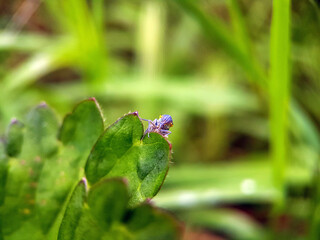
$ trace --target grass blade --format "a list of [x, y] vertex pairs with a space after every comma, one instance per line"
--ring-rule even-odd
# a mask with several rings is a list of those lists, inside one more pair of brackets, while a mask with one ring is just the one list
[[[275, 0], [273, 3], [273, 14], [271, 30], [270, 62], [269, 96], [270, 104], [270, 124], [271, 136], [270, 140], [271, 144], [271, 155], [273, 162], [273, 173], [274, 183], [277, 189], [282, 193], [284, 193], [284, 185], [286, 165], [288, 138], [288, 112], [290, 97], [290, 63], [289, 59], [290, 55], [290, 0]], [[282, 201], [280, 201], [278, 207], [281, 207]]]

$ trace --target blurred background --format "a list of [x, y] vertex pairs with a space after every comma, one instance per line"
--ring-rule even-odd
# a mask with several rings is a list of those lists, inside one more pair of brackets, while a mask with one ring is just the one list
[[173, 145], [173, 157], [171, 167], [164, 185], [159, 193], [153, 200], [154, 204], [171, 212], [180, 220], [184, 230], [183, 239], [217, 240], [232, 239], [320, 239], [319, 139], [320, 99], [320, 14], [318, 1], [312, 0], [293, 1], [288, 19], [275, 18], [276, 13], [272, 14], [272, 1], [236, 0], [130, 0], [0, 0], [0, 128], [3, 133], [12, 117], [22, 118], [29, 109], [43, 100], [56, 110], [61, 119], [78, 102], [89, 97], [95, 97], [102, 107], [107, 125], [130, 111], [138, 111], [141, 117], [153, 120], [161, 114], [171, 114], [175, 125], [169, 138]]

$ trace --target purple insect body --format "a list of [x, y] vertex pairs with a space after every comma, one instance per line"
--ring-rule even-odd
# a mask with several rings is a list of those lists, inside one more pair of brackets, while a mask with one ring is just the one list
[[141, 120], [148, 121], [148, 127], [143, 136], [143, 139], [147, 133], [148, 135], [149, 138], [149, 133], [154, 132], [161, 134], [164, 137], [168, 137], [169, 133], [170, 135], [171, 133], [169, 130], [173, 125], [172, 117], [169, 115], [160, 115], [160, 118], [153, 121], [145, 119], [143, 119]]

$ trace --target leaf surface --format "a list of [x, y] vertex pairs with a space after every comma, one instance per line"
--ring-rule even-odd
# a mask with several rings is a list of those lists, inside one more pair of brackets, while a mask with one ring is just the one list
[[78, 104], [71, 113], [66, 116], [64, 120], [59, 133], [59, 137], [63, 144], [62, 148], [58, 155], [46, 162], [42, 171], [39, 184], [37, 191], [37, 199], [36, 199], [40, 221], [43, 231], [47, 232], [52, 225], [68, 195], [71, 189], [76, 183], [80, 177], [81, 172], [84, 167], [86, 158], [89, 154], [92, 147], [104, 129], [102, 114], [98, 105], [94, 98], [82, 101]]
[[66, 115], [63, 122], [59, 135], [59, 139], [63, 142], [64, 145], [70, 145], [77, 149], [79, 152], [84, 153], [91, 150], [92, 146], [103, 131], [104, 127], [103, 117], [99, 106], [95, 99], [93, 98], [81, 102], [76, 106], [71, 114]]
[[114, 222], [119, 222], [122, 218], [126, 210], [129, 198], [127, 188], [125, 182], [121, 179], [106, 179], [108, 180], [103, 180], [94, 185], [90, 190], [88, 197], [88, 203], [90, 210], [92, 214], [100, 223], [106, 229], [110, 227]]
[[148, 204], [143, 204], [132, 210], [129, 220], [127, 223], [127, 227], [130, 232], [132, 232], [135, 237], [135, 239], [144, 240], [152, 239], [159, 240], [165, 239], [168, 240], [180, 239], [180, 235], [179, 226], [177, 222], [167, 213], [159, 209], [157, 209]]
[[143, 125], [137, 113], [132, 113], [124, 116], [108, 128], [105, 131], [100, 137], [89, 155], [85, 169], [86, 177], [91, 184], [98, 182], [101, 178], [122, 177], [128, 179], [130, 200], [129, 203], [132, 206], [148, 198], [152, 198], [158, 191], [163, 182], [169, 167], [169, 162], [171, 155], [169, 142], [163, 137], [156, 133], [151, 133], [150, 137], [146, 137], [141, 140], [143, 133]]
[[81, 217], [83, 212], [83, 207], [85, 202], [86, 196], [86, 182], [83, 178], [78, 184], [74, 190], [69, 201], [60, 227], [58, 236], [58, 240], [73, 240], [75, 236], [75, 232], [78, 226]]
[[[0, 207], [3, 203], [5, 198], [5, 190], [7, 178], [8, 172], [8, 158], [5, 153], [5, 147], [3, 141], [0, 141]], [[1, 228], [1, 219], [0, 221], [0, 230]]]
[[7, 130], [6, 135], [6, 152], [8, 156], [12, 157], [16, 157], [20, 154], [22, 146], [23, 140], [23, 124], [15, 119], [13, 119], [10, 124]]
[[2, 222], [4, 235], [8, 234], [21, 227], [24, 228], [22, 225], [29, 219], [34, 219], [35, 199], [37, 188], [39, 184], [39, 178], [44, 164], [48, 159], [53, 157], [57, 153], [58, 145], [57, 138], [56, 138], [59, 125], [56, 115], [44, 102], [30, 111], [27, 115], [25, 122], [25, 127], [23, 145], [18, 159], [11, 159], [6, 186], [6, 195], [2, 215], [3, 219], [7, 220]]

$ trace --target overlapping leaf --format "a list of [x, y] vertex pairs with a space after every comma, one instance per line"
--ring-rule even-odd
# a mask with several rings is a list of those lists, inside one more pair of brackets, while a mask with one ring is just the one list
[[77, 227], [83, 211], [83, 206], [85, 202], [86, 196], [86, 183], [84, 179], [78, 183], [78, 184], [74, 190], [72, 195], [70, 199], [63, 218], [59, 232], [58, 239], [59, 240], [71, 240], [75, 239], [75, 231]]
[[[120, 119], [104, 132], [103, 118], [99, 107], [95, 99], [89, 99], [78, 104], [70, 115], [66, 116], [59, 132], [59, 123], [53, 111], [44, 103], [31, 110], [23, 124], [14, 119], [10, 125], [5, 136], [5, 140], [0, 142], [0, 238], [11, 240], [43, 239], [47, 237], [56, 239], [58, 233], [58, 239], [147, 239], [154, 230], [157, 224], [164, 226], [161, 236], [173, 240], [177, 229], [166, 214], [158, 216], [158, 212], [151, 206], [141, 212], [137, 210], [141, 217], [149, 220], [146, 228], [136, 227], [134, 221], [136, 214], [135, 206], [146, 199], [154, 196], [160, 188], [168, 169], [170, 154], [170, 143], [159, 134], [151, 133], [149, 137], [142, 139], [143, 126], [137, 113], [129, 114]], [[92, 186], [87, 194], [85, 180], [80, 181], [70, 198], [65, 212], [63, 206], [72, 187], [82, 174], [86, 159], [86, 173]]]
[[23, 124], [15, 119], [13, 119], [10, 124], [7, 130], [6, 137], [6, 143], [5, 141], [6, 147], [6, 151], [7, 155], [11, 157], [15, 157], [19, 155], [21, 151], [23, 140]]
[[81, 169], [83, 169], [85, 161], [94, 143], [103, 131], [104, 127], [102, 115], [99, 107], [95, 99], [88, 99], [78, 104], [74, 109], [72, 113], [67, 115], [64, 120], [58, 136], [64, 145], [58, 156], [47, 161], [43, 168], [37, 192], [37, 198], [38, 214], [40, 218], [43, 231], [47, 232], [55, 219], [72, 187], [80, 177]]
[[67, 115], [64, 119], [59, 135], [59, 139], [63, 142], [64, 145], [72, 146], [80, 152], [85, 154], [86, 152], [90, 151], [93, 145], [104, 129], [103, 117], [98, 104], [94, 98], [91, 98], [80, 103], [75, 107], [72, 113]]
[[[58, 146], [56, 135], [59, 126], [58, 121], [53, 111], [44, 103], [31, 110], [28, 114], [25, 123], [25, 130], [23, 143], [20, 155], [20, 160], [12, 158], [11, 165], [6, 183], [6, 191], [5, 200], [1, 217], [7, 220], [2, 222], [4, 235], [9, 234], [23, 226], [26, 220], [34, 218], [35, 197], [40, 175], [44, 162], [56, 154]], [[22, 137], [17, 128], [16, 137], [11, 136], [8, 143], [12, 146], [17, 145], [12, 149], [16, 149], [14, 151], [10, 150], [12, 155], [17, 155], [20, 150], [20, 142]], [[19, 142], [10, 144], [10, 142], [14, 137]], [[14, 133], [9, 131], [9, 136]], [[7, 146], [7, 153], [8, 151], [8, 145]]]
[[137, 113], [130, 113], [121, 118], [107, 129], [98, 140], [90, 154], [85, 169], [86, 175], [90, 183], [94, 184], [102, 178], [119, 177], [123, 177], [127, 179], [129, 184], [129, 189], [130, 199], [129, 204], [132, 206], [148, 198], [152, 198], [158, 191], [165, 178], [168, 169], [170, 157], [170, 145], [166, 139], [157, 133], [151, 133], [149, 137], [142, 138], [143, 134], [143, 125]]
[[113, 222], [117, 222], [121, 220], [125, 213], [129, 198], [127, 190], [126, 185], [122, 179], [108, 179], [100, 182], [94, 185], [90, 190], [88, 197], [88, 204], [90, 208], [91, 213], [100, 223], [106, 229], [110, 228]]
[[[179, 228], [176, 222], [170, 215], [147, 204], [142, 205], [132, 209], [128, 207], [128, 190], [124, 180], [117, 178], [112, 178], [99, 181], [91, 187], [87, 198], [85, 194], [85, 186], [82, 180], [74, 191], [70, 199], [60, 228], [58, 240], [84, 240], [88, 239], [92, 240], [105, 239], [123, 239], [142, 240], [149, 239], [170, 240], [179, 239]], [[88, 209], [86, 206], [85, 202], [88, 204]]]
[[[2, 141], [0, 141], [0, 206], [3, 204], [5, 196], [5, 188], [7, 179], [8, 169], [8, 159], [5, 153], [5, 149], [4, 142]], [[1, 220], [0, 223], [1, 224]], [[0, 226], [1, 229], [1, 225]]]

